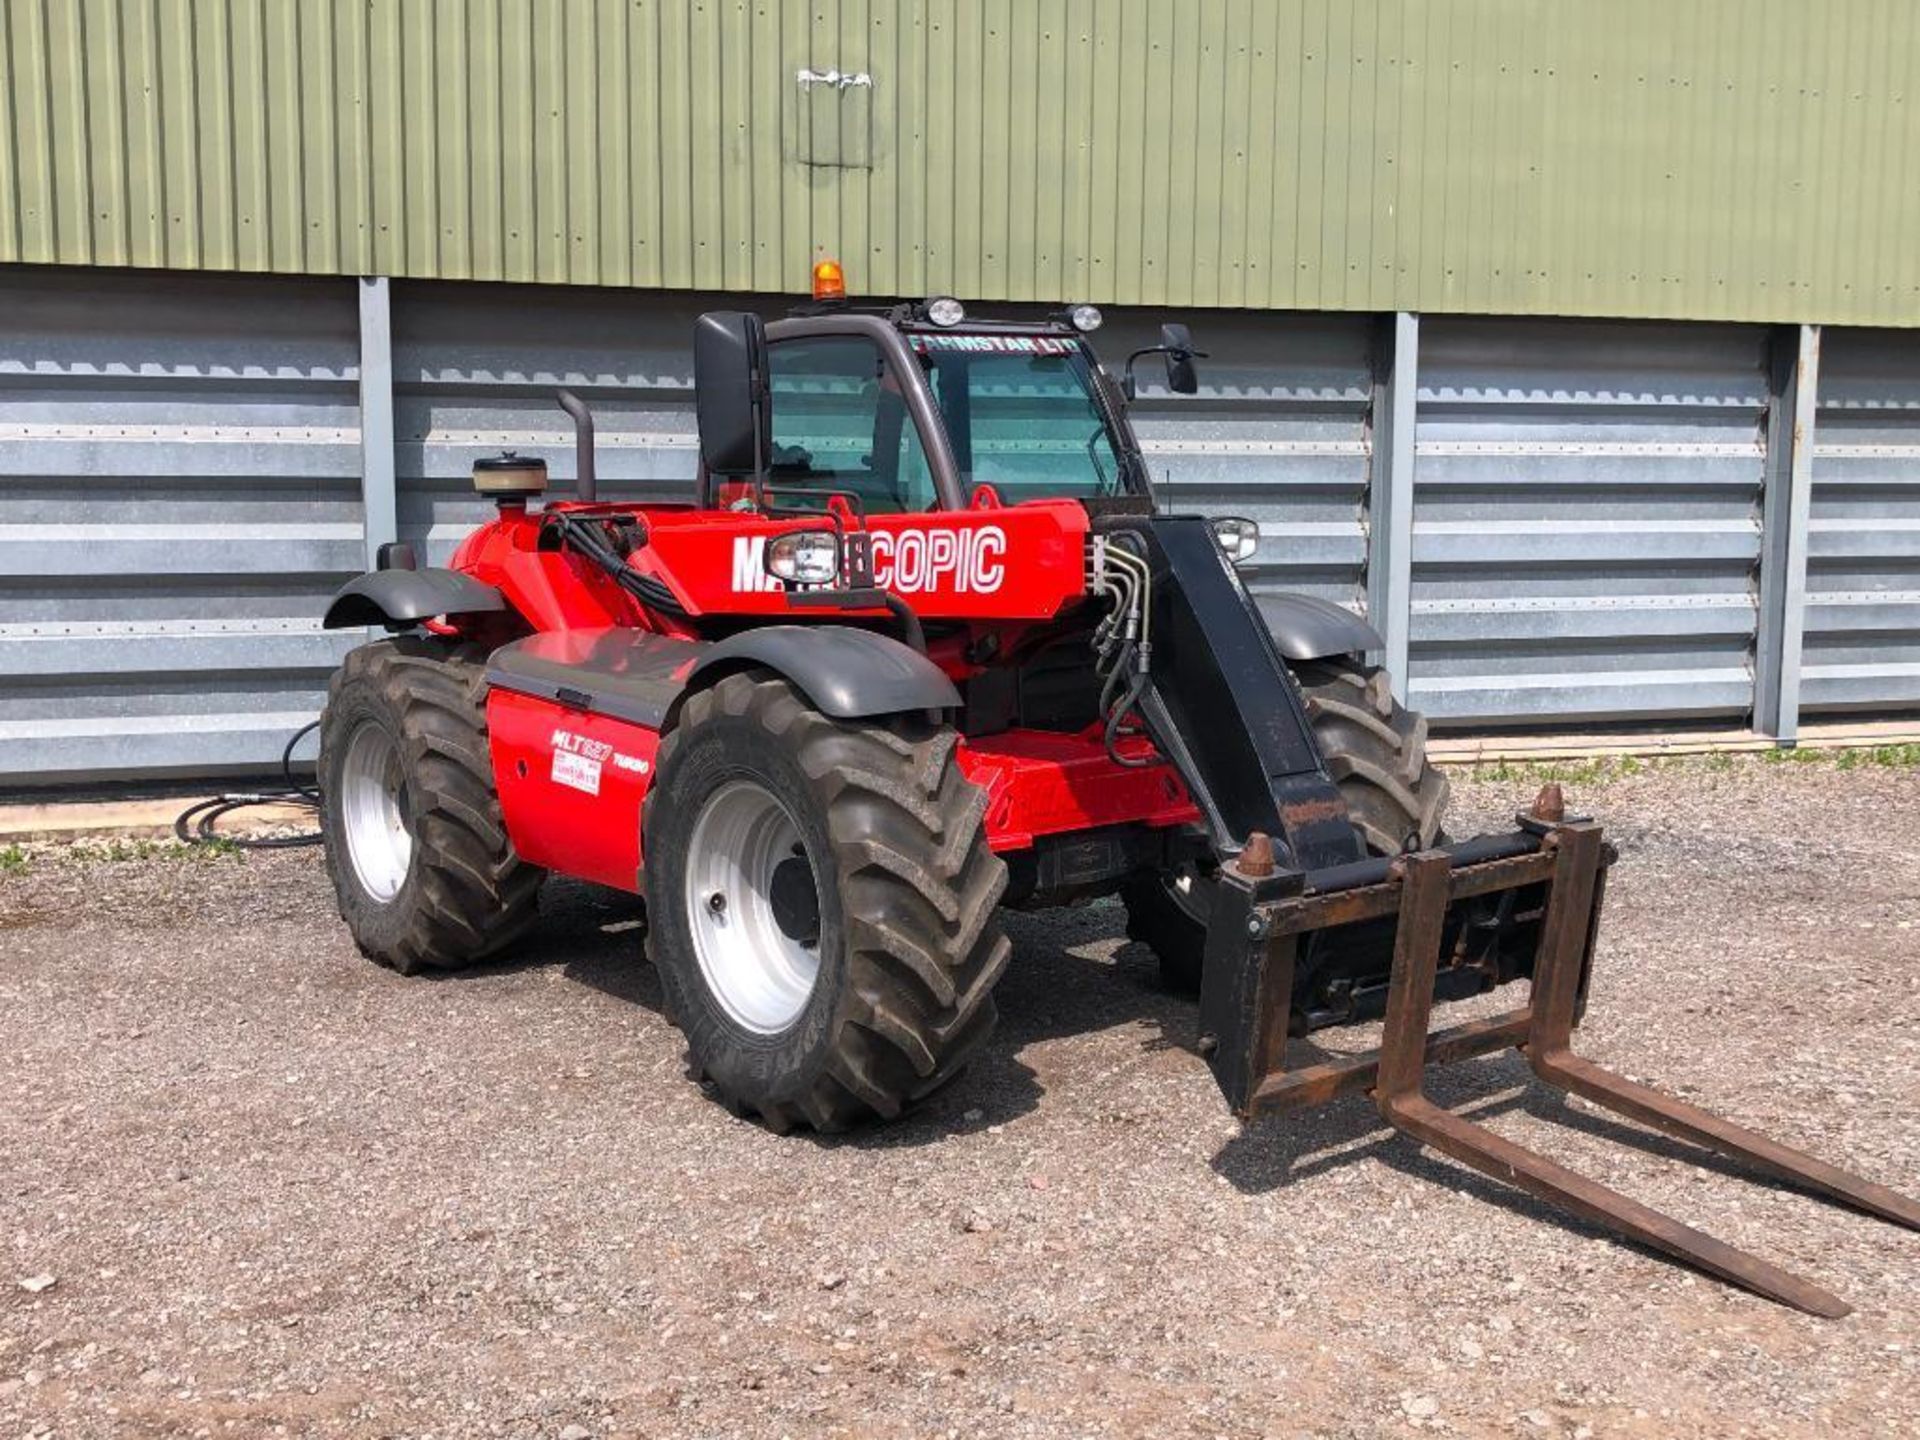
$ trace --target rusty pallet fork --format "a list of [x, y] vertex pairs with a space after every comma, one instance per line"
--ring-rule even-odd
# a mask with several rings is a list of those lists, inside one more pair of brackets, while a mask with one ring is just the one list
[[[1271, 848], [1257, 836], [1236, 863], [1225, 867], [1208, 939], [1201, 1015], [1202, 1049], [1235, 1112], [1244, 1119], [1311, 1106], [1365, 1090], [1392, 1127], [1504, 1183], [1770, 1299], [1828, 1319], [1849, 1314], [1852, 1307], [1830, 1292], [1601, 1185], [1435, 1104], [1423, 1091], [1422, 1069], [1516, 1046], [1545, 1082], [1659, 1130], [1747, 1162], [1782, 1180], [1909, 1228], [1920, 1229], [1920, 1203], [1575, 1056], [1569, 1044], [1584, 1003], [1611, 850], [1592, 821], [1566, 818], [1557, 786], [1548, 786], [1515, 833], [1383, 861], [1385, 873], [1319, 876], [1274, 870]], [[1397, 920], [1380, 1049], [1289, 1071], [1285, 1064], [1297, 958], [1307, 937], [1323, 930], [1381, 920]], [[1516, 933], [1532, 948], [1531, 993], [1526, 1007], [1428, 1034], [1443, 943], [1451, 932], [1450, 964], [1470, 963], [1467, 928], [1448, 924], [1450, 908], [1464, 900], [1515, 896]]]

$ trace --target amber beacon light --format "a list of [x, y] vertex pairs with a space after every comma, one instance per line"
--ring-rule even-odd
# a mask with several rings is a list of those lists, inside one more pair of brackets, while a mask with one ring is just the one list
[[846, 296], [845, 279], [842, 267], [836, 259], [823, 258], [814, 265], [812, 272], [812, 294], [815, 301], [845, 300]]

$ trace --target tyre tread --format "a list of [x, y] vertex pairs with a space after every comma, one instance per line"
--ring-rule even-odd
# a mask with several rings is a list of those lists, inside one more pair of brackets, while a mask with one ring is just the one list
[[[500, 953], [537, 922], [537, 898], [544, 871], [519, 859], [508, 836], [494, 787], [486, 727], [484, 653], [478, 646], [423, 636], [403, 636], [351, 650], [329, 685], [330, 709], [350, 684], [364, 683], [375, 690], [396, 717], [417, 806], [415, 884], [401, 934], [391, 944], [375, 948], [359, 940], [363, 954], [404, 974], [461, 968]], [[352, 861], [328, 849], [337, 888], [358, 884], [346, 869]], [[346, 740], [323, 728], [323, 750]]]
[[[808, 706], [784, 680], [749, 673], [730, 676], [686, 701], [678, 727], [662, 741], [655, 774], [664, 777], [682, 740], [717, 715], [751, 719], [794, 756], [821, 798], [843, 900], [849, 986], [825, 1061], [796, 1094], [765, 1100], [727, 1095], [727, 1102], [781, 1133], [802, 1123], [830, 1133], [895, 1115], [952, 1079], [991, 1031], [997, 1018], [991, 992], [1011, 953], [995, 909], [1006, 884], [1006, 868], [986, 843], [984, 793], [967, 781], [958, 764], [955, 732], [917, 720], [836, 722]], [[654, 957], [669, 992], [682, 983], [679, 966]], [[692, 1054], [694, 1073], [718, 1089], [705, 1056]], [[663, 785], [657, 783], [646, 804], [650, 819]], [[684, 999], [670, 1000], [675, 1014], [688, 1013]]]
[[[1427, 719], [1397, 704], [1387, 671], [1345, 659], [1303, 663], [1294, 674], [1326, 768], [1346, 803], [1348, 814], [1374, 854], [1396, 854], [1409, 842], [1420, 849], [1440, 842], [1450, 782], [1429, 760]], [[1189, 992], [1199, 989], [1205, 928], [1173, 901], [1162, 876], [1150, 875], [1133, 878], [1123, 890], [1129, 938], [1148, 947], [1159, 960], [1164, 982], [1172, 989]]]

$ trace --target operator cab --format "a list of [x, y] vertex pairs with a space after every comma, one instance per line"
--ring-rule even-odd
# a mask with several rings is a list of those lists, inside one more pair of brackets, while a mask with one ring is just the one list
[[1131, 354], [1124, 389], [1104, 369], [1084, 338], [1102, 319], [1096, 307], [1081, 304], [1041, 321], [972, 320], [951, 297], [858, 311], [846, 305], [839, 267], [825, 260], [816, 270], [816, 305], [766, 327], [766, 375], [771, 423], [763, 480], [750, 475], [701, 476], [701, 503], [731, 508], [826, 509], [833, 497], [868, 516], [968, 508], [987, 491], [1002, 505], [1037, 499], [1093, 499], [1150, 494], [1146, 467], [1126, 417], [1134, 361], [1144, 354], [1166, 353], [1170, 388], [1185, 394], [1197, 388], [1186, 327], [1165, 326], [1162, 343]]

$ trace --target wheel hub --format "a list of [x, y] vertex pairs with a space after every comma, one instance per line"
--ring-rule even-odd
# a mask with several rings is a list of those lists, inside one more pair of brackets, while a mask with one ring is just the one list
[[734, 779], [709, 795], [693, 828], [688, 855], [685, 904], [700, 970], [710, 992], [733, 1021], [758, 1034], [776, 1034], [794, 1024], [809, 1003], [820, 969], [821, 908], [817, 878], [792, 815], [778, 798], [756, 781]]
[[350, 735], [340, 774], [338, 799], [349, 858], [358, 881], [372, 899], [384, 904], [393, 901], [404, 884], [411, 864], [414, 841], [409, 825], [404, 760], [397, 741], [385, 727], [372, 720], [363, 721]]
[[769, 899], [774, 920], [783, 935], [806, 946], [816, 946], [819, 940], [820, 920], [818, 896], [810, 866], [803, 856], [791, 856], [778, 864], [773, 871]]

